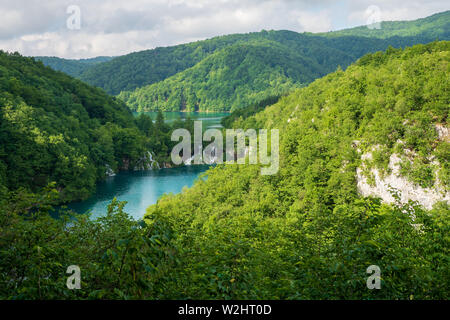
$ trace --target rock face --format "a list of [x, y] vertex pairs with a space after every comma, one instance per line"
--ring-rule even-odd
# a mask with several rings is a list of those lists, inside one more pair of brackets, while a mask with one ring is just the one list
[[[434, 188], [423, 188], [414, 184], [406, 179], [406, 178], [400, 175], [400, 165], [401, 159], [395, 154], [390, 156], [389, 167], [391, 171], [390, 175], [386, 175], [382, 178], [378, 169], [371, 169], [375, 182], [375, 185], [369, 184], [368, 179], [363, 173], [363, 168], [357, 168], [357, 187], [360, 194], [364, 196], [372, 196], [381, 198], [384, 202], [393, 203], [395, 200], [389, 190], [391, 187], [398, 190], [400, 193], [400, 200], [402, 203], [406, 203], [410, 200], [417, 202], [425, 208], [428, 209], [432, 209], [432, 206], [437, 202], [443, 201], [450, 202], [450, 193], [443, 190], [438, 181], [436, 181]], [[370, 153], [361, 155], [363, 160], [371, 157]]]
[[446, 141], [446, 142], [450, 142], [450, 137], [449, 128], [445, 127], [445, 126], [438, 124], [435, 125], [439, 140]]

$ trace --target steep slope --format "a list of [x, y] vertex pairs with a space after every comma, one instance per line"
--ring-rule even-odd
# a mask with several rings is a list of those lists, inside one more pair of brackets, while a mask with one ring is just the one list
[[118, 57], [109, 62], [100, 64], [86, 70], [79, 78], [92, 85], [104, 88], [108, 93], [117, 94], [126, 90], [133, 90], [143, 86], [161, 81], [177, 73], [193, 66], [204, 58], [210, 54], [227, 46], [239, 40], [241, 35], [231, 35], [233, 36], [219, 37], [209, 40], [196, 42], [168, 47], [164, 47], [132, 53]]
[[42, 61], [44, 65], [48, 66], [55, 70], [64, 72], [69, 75], [74, 77], [78, 77], [85, 71], [93, 65], [109, 61], [114, 58], [110, 57], [99, 57], [87, 59], [77, 59], [79, 60], [71, 59], [66, 59], [55, 57], [37, 56], [39, 57], [34, 57], [37, 61]]
[[0, 192], [5, 189], [14, 190], [22, 187], [35, 191], [55, 180], [57, 189], [62, 191], [62, 200], [70, 200], [84, 198], [93, 190], [96, 181], [104, 177], [108, 165], [115, 169], [121, 166], [123, 158], [133, 163], [145, 150], [144, 138], [139, 131], [130, 110], [120, 101], [107, 95], [103, 90], [91, 87], [60, 72], [56, 72], [31, 58], [25, 58], [17, 54], [8, 54], [0, 51]]
[[[365, 56], [345, 71], [340, 70], [297, 90], [274, 105], [238, 124], [242, 128], [276, 128], [280, 130], [280, 170], [275, 176], [260, 175], [260, 165], [222, 165], [207, 172], [207, 180], [201, 180], [181, 194], [165, 196], [147, 211], [148, 222], [169, 225], [177, 237], [175, 243], [179, 250], [180, 267], [171, 273], [179, 280], [172, 289], [183, 297], [209, 298], [310, 299], [411, 299], [448, 298], [448, 270], [447, 266], [449, 239], [445, 235], [450, 229], [449, 202], [435, 203], [433, 210], [427, 212], [415, 204], [381, 204], [377, 199], [364, 199], [357, 193], [357, 169], [363, 165], [387, 172], [390, 155], [397, 154], [404, 164], [401, 174], [418, 186], [434, 186], [437, 182], [448, 194], [449, 186], [449, 140], [440, 139], [435, 124], [449, 128], [450, 84], [449, 80], [450, 42], [438, 42], [427, 45], [418, 45], [404, 50], [390, 49], [385, 53], [377, 53]], [[371, 265], [380, 266], [382, 275], [382, 290], [368, 290], [366, 286], [367, 268]], [[373, 152], [373, 161], [364, 161], [365, 152]]]
[[[80, 77], [84, 81], [96, 86], [104, 88], [108, 92], [112, 94], [117, 94], [123, 91], [132, 90], [161, 81], [187, 69], [192, 67], [210, 55], [225, 48], [240, 42], [264, 41], [268, 40], [279, 41], [283, 43], [287, 41], [291, 44], [296, 43], [296, 49], [319, 46], [318, 40], [310, 37], [306, 37], [294, 32], [286, 31], [264, 31], [259, 33], [237, 34], [215, 37], [211, 39], [176, 46], [159, 48], [133, 53], [113, 59], [112, 61], [95, 66], [84, 72]], [[335, 52], [329, 56], [334, 56], [338, 59], [343, 56], [347, 56], [344, 52]], [[350, 63], [352, 59], [348, 58], [345, 62]], [[323, 40], [320, 45], [324, 45]]]
[[381, 38], [383, 39], [396, 36], [405, 37], [415, 36], [434, 40], [438, 39], [443, 40], [449, 39], [450, 35], [450, 11], [445, 11], [428, 17], [411, 21], [384, 21], [380, 23], [380, 28], [368, 28], [367, 26], [363, 26], [320, 34], [328, 37], [353, 36], [359, 36]]

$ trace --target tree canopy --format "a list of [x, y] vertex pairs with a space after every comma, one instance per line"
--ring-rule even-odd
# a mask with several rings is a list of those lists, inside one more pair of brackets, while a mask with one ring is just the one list
[[153, 152], [159, 162], [168, 161], [171, 147], [170, 135], [171, 127], [165, 126], [152, 126], [150, 117], [143, 115], [136, 120], [123, 102], [106, 94], [103, 90], [92, 87], [61, 72], [57, 72], [30, 58], [25, 58], [16, 53], [12, 54], [0, 52], [0, 186], [13, 190], [23, 187], [35, 192], [53, 181], [57, 183], [56, 187], [62, 192], [61, 200], [66, 201], [86, 198], [94, 189], [97, 181], [104, 178], [107, 166], [114, 170], [131, 169], [147, 151]]

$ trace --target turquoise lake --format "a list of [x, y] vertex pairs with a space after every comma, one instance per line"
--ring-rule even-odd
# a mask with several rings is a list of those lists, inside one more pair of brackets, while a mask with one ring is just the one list
[[178, 193], [182, 191], [183, 187], [191, 187], [200, 174], [207, 170], [209, 166], [203, 165], [201, 166], [189, 166], [174, 168], [149, 171], [138, 171], [120, 172], [115, 176], [106, 178], [106, 180], [98, 184], [95, 194], [85, 201], [72, 203], [66, 206], [78, 213], [82, 213], [91, 212], [94, 219], [98, 217], [106, 214], [107, 206], [115, 196], [120, 201], [126, 201], [128, 202], [124, 208], [126, 212], [133, 216], [136, 219], [141, 219], [145, 213], [148, 206], [156, 203], [159, 197], [166, 193]]
[[[168, 123], [172, 122], [178, 119], [182, 119], [183, 120], [189, 117], [193, 120], [202, 121], [204, 129], [211, 128], [222, 128], [221, 119], [230, 113], [217, 113], [195, 112], [164, 112], [165, 122]], [[158, 112], [143, 112], [139, 113], [134, 111], [134, 115], [136, 116], [142, 113], [150, 116], [155, 121]]]
[[[201, 166], [189, 166], [174, 168], [149, 171], [134, 171], [120, 172], [115, 176], [106, 178], [106, 180], [98, 184], [96, 191], [90, 198], [84, 201], [71, 203], [67, 207], [78, 213], [82, 213], [91, 212], [94, 219], [98, 217], [106, 214], [107, 206], [115, 196], [120, 201], [128, 201], [124, 210], [136, 219], [141, 219], [145, 213], [148, 206], [155, 204], [162, 195], [168, 193], [178, 193], [182, 191], [183, 187], [191, 187], [200, 174], [207, 170], [209, 166], [203, 165]], [[220, 121], [228, 113], [201, 113], [165, 112], [164, 115], [167, 123], [179, 119], [185, 119], [189, 116], [192, 120], [199, 120], [203, 121], [203, 128], [221, 128]], [[146, 112], [154, 119], [156, 119], [157, 112]]]

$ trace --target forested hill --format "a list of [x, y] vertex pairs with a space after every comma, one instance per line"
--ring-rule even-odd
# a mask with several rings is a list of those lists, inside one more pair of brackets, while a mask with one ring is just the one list
[[43, 62], [45, 65], [50, 67], [55, 70], [61, 71], [69, 75], [74, 77], [78, 77], [85, 71], [92, 66], [99, 63], [110, 61], [114, 57], [99, 57], [87, 59], [77, 59], [79, 60], [71, 59], [66, 59], [55, 57], [39, 56], [34, 58]]
[[36, 191], [53, 181], [57, 183], [57, 188], [62, 192], [62, 200], [72, 200], [86, 197], [93, 189], [97, 180], [105, 176], [106, 166], [116, 169], [122, 165], [123, 159], [136, 160], [145, 150], [144, 137], [138, 130], [133, 116], [124, 103], [106, 94], [103, 90], [92, 87], [61, 72], [57, 72], [30, 58], [23, 57], [18, 54], [10, 54], [0, 51], [0, 194], [7, 189], [14, 190], [22, 187]]
[[[236, 39], [235, 43], [211, 54], [190, 68], [180, 72], [160, 82], [128, 92], [122, 92], [119, 96], [134, 110], [148, 110], [227, 111], [255, 103], [272, 95], [282, 93], [294, 88], [303, 86], [324, 75], [335, 70], [340, 66], [344, 68], [366, 53], [384, 50], [389, 46], [402, 47], [418, 43], [422, 40], [415, 37], [398, 37], [386, 39], [376, 39], [353, 37], [326, 38], [286, 31], [265, 31], [244, 35], [232, 35], [230, 39]], [[226, 36], [206, 41], [210, 43], [221, 42]], [[111, 76], [109, 81], [120, 81], [120, 77]], [[103, 64], [89, 70], [90, 72], [107, 64]]]
[[[357, 168], [363, 165], [389, 173], [387, 161], [396, 152], [402, 161], [401, 173], [418, 188], [440, 185], [449, 194], [449, 137], [440, 137], [434, 125], [449, 127], [450, 85], [448, 75], [450, 71], [450, 42], [437, 42], [400, 50], [394, 49], [365, 56], [344, 71], [340, 70], [317, 80], [307, 87], [299, 89], [263, 111], [236, 125], [240, 128], [275, 128], [280, 130], [280, 169], [276, 175], [262, 176], [259, 165], [223, 165], [207, 171], [208, 179], [199, 181], [192, 188], [184, 190], [181, 194], [165, 196], [147, 210], [147, 222], [155, 226], [165, 223], [176, 236], [173, 241], [180, 265], [169, 273], [176, 281], [168, 280], [166, 294], [172, 291], [176, 297], [250, 299], [448, 299], [449, 278], [447, 265], [449, 220], [449, 202], [436, 202], [433, 210], [427, 211], [412, 203], [381, 204], [377, 199], [360, 197], [357, 187]], [[366, 290], [366, 272], [368, 265], [378, 265], [382, 271], [382, 290]], [[374, 156], [363, 161], [362, 155], [371, 150]]]
[[[407, 27], [401, 22], [393, 22], [389, 26], [390, 33], [382, 38], [388, 38], [393, 36], [412, 37], [406, 40], [397, 38], [390, 39], [384, 42], [366, 39], [347, 38], [330, 40], [317, 37], [324, 34], [301, 34], [289, 31], [267, 31], [245, 34], [237, 34], [217, 37], [207, 40], [174, 46], [142, 51], [118, 57], [108, 62], [95, 65], [89, 68], [80, 75], [81, 79], [93, 85], [104, 88], [109, 94], [117, 94], [123, 91], [129, 91], [164, 80], [195, 65], [211, 54], [223, 49], [238, 42], [269, 40], [275, 41], [301, 53], [310, 58], [315, 59], [330, 72], [334, 71], [337, 65], [344, 67], [363, 55], [367, 53], [386, 49], [389, 44], [395, 47], [406, 46], [433, 41], [437, 38], [444, 40], [450, 40], [448, 24], [448, 11], [425, 19], [407, 22]], [[342, 34], [336, 33], [336, 36], [324, 38], [340, 38], [340, 36], [367, 37], [366, 31], [372, 31], [366, 27], [351, 29], [349, 34]], [[421, 27], [413, 27], [414, 32], [405, 32], [415, 23]], [[373, 39], [377, 36], [368, 35]]]
[[[105, 58], [82, 61], [43, 57], [39, 58], [52, 67], [77, 77], [90, 84], [105, 89], [108, 93], [116, 95], [122, 92], [121, 97], [133, 110], [191, 110], [226, 111], [256, 103], [263, 99], [304, 85], [328, 73], [336, 70], [338, 66], [346, 67], [364, 54], [387, 49], [389, 45], [398, 48], [437, 40], [449, 40], [449, 11], [422, 19], [404, 22], [383, 22], [381, 30], [361, 27], [323, 34], [299, 33], [288, 31], [268, 31], [222, 36], [202, 41], [132, 53], [101, 63]], [[239, 61], [248, 68], [241, 67], [238, 72], [230, 70], [228, 65]], [[225, 83], [225, 92], [218, 92], [221, 83]], [[241, 75], [247, 80], [243, 87]], [[265, 48], [269, 49], [267, 53], [259, 54]], [[249, 61], [255, 62], [251, 69]], [[298, 61], [291, 61], [294, 56]], [[242, 51], [237, 52], [237, 46]]]
[[[169, 47], [159, 48], [129, 54], [124, 56], [118, 57], [109, 62], [94, 66], [82, 74], [81, 79], [93, 85], [101, 87], [111, 94], [117, 94], [123, 91], [128, 91], [162, 81], [176, 74], [194, 66], [212, 54], [234, 45], [240, 42], [245, 43], [269, 40], [278, 41], [283, 39], [290, 42], [295, 41], [298, 49], [301, 40], [306, 42], [299, 47], [306, 48], [312, 39], [309, 38], [295, 39], [299, 34], [290, 31], [270, 32], [265, 31], [260, 33], [238, 34], [216, 37], [211, 39]], [[343, 53], [334, 52], [341, 57]], [[309, 50], [314, 50], [313, 45]]]
[[308, 83], [314, 79], [324, 75], [327, 71], [318, 62], [277, 43], [272, 41], [257, 41], [259, 42], [238, 43], [223, 49], [209, 56], [193, 67], [163, 81], [153, 85], [139, 89], [134, 92], [122, 92], [118, 97], [127, 102], [128, 106], [134, 110], [138, 110], [195, 111], [219, 111], [237, 108], [250, 102], [257, 102], [269, 96], [281, 94], [296, 86]]
[[380, 22], [379, 28], [368, 28], [367, 26], [363, 26], [331, 32], [317, 34], [329, 37], [352, 36], [360, 36], [376, 38], [387, 38], [397, 36], [405, 37], [406, 36], [412, 36], [425, 39], [440, 40], [448, 40], [450, 37], [450, 11], [445, 11], [428, 17], [411, 21], [386, 21]]
[[[413, 203], [401, 203], [397, 194], [392, 204], [383, 203], [378, 199], [361, 197], [357, 189], [358, 169], [365, 165], [390, 175], [386, 159], [395, 152], [402, 161], [401, 173], [418, 188], [440, 186], [448, 193], [450, 153], [448, 135], [439, 134], [435, 126], [448, 128], [450, 43], [442, 41], [401, 50], [393, 49], [368, 55], [346, 69], [332, 73], [279, 99], [277, 103], [235, 124], [241, 128], [280, 129], [280, 169], [275, 175], [261, 175], [261, 165], [219, 165], [206, 172], [207, 179], [199, 179], [192, 188], [184, 188], [182, 193], [165, 195], [149, 208], [143, 220], [134, 222], [124, 211], [125, 204], [113, 199], [104, 217], [94, 220], [85, 215], [50, 217], [53, 190], [34, 195], [22, 190], [0, 198], [0, 299], [252, 299], [256, 300], [289, 299], [372, 299], [407, 300], [420, 299], [449, 300], [449, 278], [448, 257], [450, 222], [448, 201], [436, 202], [432, 211]], [[29, 59], [0, 53], [0, 160], [1, 182], [36, 183], [41, 173], [73, 180], [72, 188], [87, 188], [86, 179], [93, 179], [96, 165], [105, 161], [106, 145], [118, 152], [133, 144], [136, 138], [125, 134], [134, 128], [124, 105], [95, 89]], [[83, 283], [79, 290], [66, 289], [67, 267], [75, 262], [82, 270]], [[381, 273], [381, 290], [368, 290], [368, 266], [379, 266]], [[111, 142], [111, 137], [128, 137], [119, 147]], [[88, 154], [97, 160], [88, 161]], [[372, 157], [362, 157], [372, 151]]]

